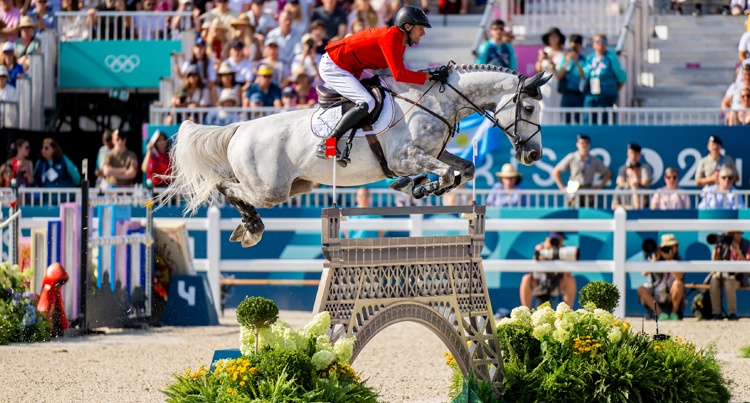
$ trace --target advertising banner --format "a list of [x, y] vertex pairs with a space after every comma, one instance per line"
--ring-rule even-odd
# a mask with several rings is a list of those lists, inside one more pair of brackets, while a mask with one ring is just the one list
[[59, 59], [59, 88], [66, 89], [158, 88], [159, 78], [170, 76], [170, 56], [172, 51], [181, 51], [182, 43], [178, 41], [116, 41], [96, 41], [60, 42]]

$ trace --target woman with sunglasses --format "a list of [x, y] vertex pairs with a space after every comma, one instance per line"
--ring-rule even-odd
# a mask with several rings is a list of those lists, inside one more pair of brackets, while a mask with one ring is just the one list
[[691, 205], [690, 199], [686, 194], [679, 192], [678, 183], [679, 176], [676, 168], [672, 167], [668, 167], [665, 171], [664, 178], [665, 186], [657, 189], [651, 200], [650, 207], [653, 210], [667, 210], [690, 209]]
[[[602, 34], [596, 34], [593, 38], [593, 44], [594, 52], [588, 55], [583, 65], [583, 68], [586, 78], [584, 89], [585, 96], [584, 101], [584, 107], [612, 107], [617, 100], [619, 91], [627, 80], [627, 74], [622, 68], [617, 56], [606, 48], [608, 44], [606, 35]], [[603, 123], [607, 123], [606, 113], [603, 117]], [[596, 116], [593, 116], [592, 123], [596, 123]]]
[[737, 113], [737, 125], [750, 125], [750, 88], [743, 88], [740, 94], [741, 108], [743, 109]]
[[45, 138], [42, 143], [41, 158], [38, 160], [34, 169], [34, 177], [38, 187], [49, 188], [74, 187], [80, 184], [80, 174], [77, 168], [68, 157], [64, 155], [62, 150], [58, 143], [52, 138]]

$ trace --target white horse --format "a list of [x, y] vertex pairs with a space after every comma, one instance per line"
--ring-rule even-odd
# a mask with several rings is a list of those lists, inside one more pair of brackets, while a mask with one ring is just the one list
[[[254, 207], [270, 208], [298, 195], [311, 192], [314, 183], [333, 184], [331, 160], [318, 159], [314, 154], [319, 139], [311, 133], [310, 120], [313, 110], [298, 110], [268, 116], [223, 127], [205, 126], [186, 121], [182, 123], [170, 152], [173, 178], [171, 186], [162, 195], [162, 202], [176, 195], [184, 195], [187, 201], [186, 213], [193, 212], [206, 202], [212, 201], [217, 188], [242, 215], [243, 221], [232, 234], [230, 241], [241, 241], [243, 247], [254, 246], [260, 239], [265, 226]], [[395, 174], [403, 177], [391, 187], [410, 195], [440, 194], [474, 177], [473, 163], [444, 151], [457, 121], [476, 111], [493, 110], [486, 116], [509, 135], [520, 163], [528, 165], [541, 158], [542, 149], [539, 119], [541, 94], [539, 89], [548, 79], [539, 74], [530, 79], [510, 70], [488, 65], [452, 65], [447, 83], [429, 91], [430, 86], [397, 83], [391, 76], [384, 79], [388, 87], [396, 95], [394, 105], [396, 116], [395, 124], [378, 137], [386, 158], [388, 168]], [[351, 152], [352, 161], [346, 168], [337, 170], [336, 184], [340, 186], [358, 186], [387, 178], [378, 160], [371, 151], [365, 139], [355, 138]], [[415, 186], [406, 176], [417, 174], [436, 174], [440, 180]]]

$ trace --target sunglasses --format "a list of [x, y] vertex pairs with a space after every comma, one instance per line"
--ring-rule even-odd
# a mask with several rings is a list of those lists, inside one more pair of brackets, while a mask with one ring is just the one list
[[671, 179], [676, 180], [677, 178], [677, 176], [665, 176], [665, 179]]
[[260, 77], [267, 78], [271, 78], [274, 76], [272, 75], [260, 75]]
[[727, 176], [721, 176], [720, 179], [725, 180], [725, 179], [727, 180], [733, 177]]
[[606, 44], [607, 42], [607, 40], [605, 39], [597, 39], [599, 40], [594, 40], [593, 43], [602, 44]]

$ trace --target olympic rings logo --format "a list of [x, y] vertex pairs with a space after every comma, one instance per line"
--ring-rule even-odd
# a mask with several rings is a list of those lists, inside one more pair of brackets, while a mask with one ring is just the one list
[[119, 72], [129, 73], [133, 72], [140, 64], [140, 59], [138, 55], [129, 55], [131, 56], [123, 55], [107, 55], [104, 60], [105, 65], [114, 73], [121, 73]]

